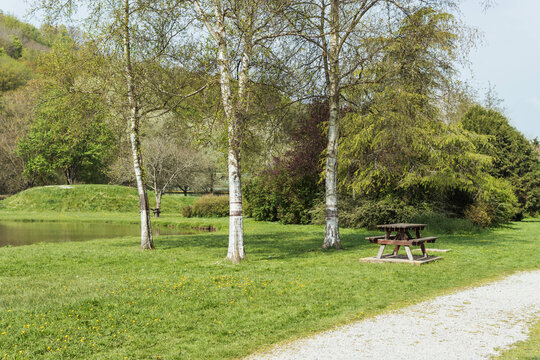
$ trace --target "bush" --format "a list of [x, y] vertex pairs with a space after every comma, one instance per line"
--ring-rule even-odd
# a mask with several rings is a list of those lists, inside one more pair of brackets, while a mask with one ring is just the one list
[[[469, 214], [473, 215], [473, 211], [484, 211], [488, 216], [490, 221], [487, 226], [500, 224], [510, 221], [518, 212], [518, 201], [514, 192], [514, 188], [511, 183], [503, 179], [490, 177], [485, 178], [482, 185], [482, 190], [477, 200], [474, 205], [477, 209], [470, 209]], [[477, 224], [483, 226], [479, 223]]]
[[[375, 229], [376, 225], [383, 224], [405, 222], [411, 222], [413, 218], [423, 211], [424, 204], [421, 207], [408, 205], [399, 200], [388, 198], [378, 200], [372, 200], [354, 201], [350, 199], [340, 200], [339, 207], [339, 216], [340, 226], [354, 228], [362, 228]], [[313, 219], [313, 223], [324, 224], [325, 218], [325, 205], [322, 201], [310, 212]]]
[[477, 225], [486, 228], [492, 224], [493, 220], [489, 213], [491, 212], [488, 205], [486, 203], [480, 202], [480, 203], [469, 205], [465, 211], [465, 217]]
[[200, 198], [196, 200], [192, 206], [187, 206], [182, 209], [182, 215], [186, 217], [225, 217], [229, 215], [229, 196], [204, 195]]
[[29, 80], [31, 76], [31, 72], [24, 64], [17, 61], [7, 56], [0, 54], [0, 92], [12, 90], [24, 85]]
[[183, 217], [185, 217], [189, 218], [193, 217], [193, 209], [192, 205], [187, 205], [181, 209], [181, 213]]
[[313, 207], [314, 201], [319, 191], [316, 176], [312, 176], [294, 177], [287, 173], [285, 169], [280, 169], [274, 172], [269, 172], [261, 174], [258, 178], [254, 178], [244, 186], [244, 194], [247, 202], [246, 211], [246, 215], [252, 217], [258, 221], [279, 221], [285, 224], [309, 224], [311, 220], [311, 216], [309, 210]]

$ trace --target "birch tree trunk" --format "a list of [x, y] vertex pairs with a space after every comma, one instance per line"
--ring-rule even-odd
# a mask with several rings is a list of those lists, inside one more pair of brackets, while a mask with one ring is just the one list
[[243, 217], [241, 179], [241, 146], [244, 126], [247, 119], [249, 101], [247, 97], [248, 92], [249, 70], [253, 46], [254, 14], [256, 4], [252, 1], [245, 2], [239, 7], [236, 20], [239, 27], [243, 29], [242, 34], [242, 56], [238, 78], [238, 91], [236, 101], [233, 97], [231, 85], [231, 73], [228, 49], [224, 9], [221, 0], [212, 0], [214, 24], [212, 24], [200, 5], [199, 1], [195, 0], [194, 2], [201, 17], [218, 46], [218, 62], [220, 77], [222, 104], [228, 124], [228, 170], [230, 206], [229, 225], [229, 242], [227, 259], [234, 263], [238, 263], [246, 257], [243, 238]]
[[139, 198], [141, 222], [141, 249], [145, 250], [154, 249], [150, 219], [148, 198], [145, 186], [143, 165], [142, 160], [139, 127], [140, 118], [135, 86], [134, 85], [134, 74], [131, 59], [130, 18], [130, 7], [129, 0], [124, 0], [124, 23], [123, 40], [124, 70], [126, 74], [127, 96], [129, 111], [130, 137], [135, 176]]
[[220, 3], [217, 1], [215, 5], [217, 24], [218, 50], [218, 61], [220, 72], [220, 81], [223, 107], [228, 123], [228, 171], [230, 206], [229, 223], [229, 241], [227, 259], [234, 263], [238, 263], [246, 257], [243, 240], [243, 212], [242, 205], [241, 172], [240, 143], [239, 123], [235, 107], [234, 108], [232, 97], [230, 65], [229, 62], [224, 19]]
[[331, 0], [330, 17], [330, 37], [328, 53], [328, 79], [329, 108], [328, 141], [325, 174], [325, 202], [326, 206], [324, 248], [328, 248], [333, 247], [337, 249], [342, 249], [339, 233], [337, 188], [337, 164], [339, 129], [339, 111], [340, 89], [339, 48], [339, 0]]

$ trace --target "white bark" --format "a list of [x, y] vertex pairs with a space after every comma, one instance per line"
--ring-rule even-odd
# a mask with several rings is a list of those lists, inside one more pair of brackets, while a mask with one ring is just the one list
[[326, 206], [324, 248], [328, 248], [333, 247], [340, 250], [342, 247], [339, 235], [337, 188], [337, 162], [339, 131], [339, 114], [340, 82], [339, 55], [339, 35], [338, 31], [339, 21], [339, 0], [331, 0], [330, 39], [328, 53], [328, 72], [327, 76], [329, 99], [329, 109], [328, 140], [325, 175], [325, 200]]
[[[237, 109], [243, 108], [234, 105], [231, 84], [231, 74], [227, 42], [224, 11], [220, 0], [214, 0], [212, 3], [214, 12], [215, 22], [215, 28], [209, 21], [198, 2], [195, 3], [197, 7], [198, 12], [218, 46], [218, 62], [220, 74], [220, 84], [221, 88], [222, 104], [228, 124], [228, 161], [230, 209], [229, 230], [229, 241], [227, 259], [234, 263], [238, 263], [246, 257], [243, 239], [243, 214], [242, 203], [240, 147], [241, 142], [240, 123], [239, 115], [243, 116], [242, 112], [238, 114]], [[244, 99], [245, 84], [247, 83], [247, 68], [242, 67], [242, 78], [239, 82], [239, 92], [240, 104]], [[243, 57], [242, 62], [243, 66], [249, 61], [249, 55]]]
[[151, 228], [148, 199], [145, 186], [144, 175], [141, 151], [139, 129], [139, 112], [134, 83], [134, 77], [131, 59], [130, 25], [129, 20], [130, 13], [129, 0], [125, 0], [124, 5], [124, 15], [123, 51], [125, 66], [128, 105], [129, 109], [130, 137], [132, 151], [133, 161], [139, 199], [141, 222], [141, 249], [146, 250], [154, 248]]

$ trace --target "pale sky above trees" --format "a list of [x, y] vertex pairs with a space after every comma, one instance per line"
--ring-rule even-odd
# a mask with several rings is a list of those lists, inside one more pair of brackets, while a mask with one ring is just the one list
[[[475, 0], [463, 0], [461, 6], [463, 19], [467, 25], [475, 27], [482, 33], [482, 40], [470, 54], [470, 69], [462, 69], [462, 78], [470, 83], [476, 91], [479, 99], [483, 99], [489, 85], [495, 88], [499, 98], [505, 100], [502, 104], [505, 113], [510, 119], [512, 124], [528, 138], [540, 137], [540, 77], [540, 66], [538, 66], [540, 57], [540, 41], [537, 36], [540, 32], [540, 23], [537, 19], [540, 9], [540, 0], [497, 0], [494, 5], [486, 10], [482, 5], [483, 1]], [[29, 5], [27, 1], [15, 0], [2, 0], [0, 8], [3, 12], [14, 15], [23, 20], [39, 26], [40, 20], [26, 16]]]

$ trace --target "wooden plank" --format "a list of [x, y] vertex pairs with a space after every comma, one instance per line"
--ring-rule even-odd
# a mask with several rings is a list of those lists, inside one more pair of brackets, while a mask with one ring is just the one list
[[[375, 236], [365, 237], [365, 239], [370, 241], [372, 243], [377, 243], [378, 240], [382, 239], [386, 239], [385, 235], [381, 235], [379, 236]], [[395, 235], [391, 235], [389, 238], [390, 240], [395, 239]]]
[[369, 263], [398, 263], [416, 265], [422, 265], [434, 261], [442, 259], [441, 257], [432, 256], [426, 257], [416, 256], [413, 261], [409, 260], [405, 255], [401, 255], [395, 256], [389, 254], [383, 256], [380, 260], [375, 257], [360, 258], [360, 262]]
[[394, 245], [415, 246], [416, 246], [422, 243], [434, 243], [436, 239], [437, 238], [433, 239], [421, 239], [401, 240], [391, 240], [381, 239], [377, 240], [377, 244]]
[[428, 256], [424, 243], [422, 243], [420, 244], [423, 256], [426, 257]]
[[408, 258], [409, 258], [410, 261], [414, 261], [414, 258], [412, 254], [409, 246], [405, 246], [405, 250]]
[[377, 228], [380, 228], [389, 231], [397, 231], [401, 229], [405, 230], [410, 229], [417, 229], [422, 230], [425, 228], [426, 224], [415, 224], [401, 223], [398, 223], [394, 224], [389, 224], [377, 225]]
[[381, 245], [378, 252], [377, 257], [378, 259], [382, 259], [381, 258], [384, 252], [386, 245]]
[[[452, 250], [450, 249], [442, 249], [430, 248], [426, 248], [426, 251], [429, 252], [435, 252], [444, 253], [449, 252]], [[419, 248], [411, 250], [414, 252], [415, 251], [419, 251], [422, 249], [417, 249]]]

